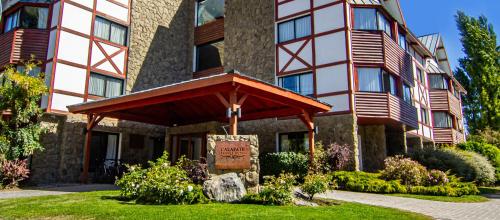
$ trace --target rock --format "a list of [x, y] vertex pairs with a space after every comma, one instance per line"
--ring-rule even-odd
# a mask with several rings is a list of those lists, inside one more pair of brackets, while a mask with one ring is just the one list
[[203, 191], [208, 198], [220, 202], [235, 202], [240, 200], [247, 193], [243, 183], [236, 173], [228, 173], [221, 175], [212, 177], [203, 184]]

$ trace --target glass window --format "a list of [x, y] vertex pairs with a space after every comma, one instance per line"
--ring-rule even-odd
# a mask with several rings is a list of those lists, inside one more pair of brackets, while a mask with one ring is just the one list
[[439, 128], [451, 128], [452, 126], [452, 119], [450, 115], [448, 113], [444, 112], [435, 112], [433, 113], [434, 123], [434, 127]]
[[361, 30], [378, 30], [377, 19], [377, 14], [376, 9], [364, 8], [355, 8], [354, 11], [354, 29]]
[[423, 108], [421, 108], [421, 117], [422, 123], [426, 124], [424, 125], [429, 125], [429, 117], [427, 109]]
[[378, 20], [378, 24], [379, 30], [382, 30], [390, 36], [392, 36], [391, 27], [390, 23], [388, 21], [382, 13], [378, 12], [377, 11]]
[[382, 84], [381, 69], [377, 68], [358, 68], [358, 79], [359, 91], [370, 92], [382, 92]]
[[403, 100], [408, 103], [411, 104], [412, 104], [412, 98], [411, 87], [406, 84], [403, 83]]
[[285, 133], [279, 134], [279, 151], [282, 152], [290, 152], [303, 153], [307, 153], [309, 150], [308, 132], [294, 132], [290, 133]]
[[429, 74], [429, 79], [430, 87], [433, 89], [448, 89], [448, 82], [447, 84], [446, 79], [443, 75], [439, 74]]
[[4, 32], [12, 31], [11, 30], [17, 27], [19, 27], [19, 25], [20, 11], [16, 11], [16, 12], [6, 17], [8, 18], [5, 19]]
[[396, 96], [397, 94], [396, 80], [394, 76], [384, 71], [383, 74], [383, 83], [384, 91], [387, 92], [388, 92], [393, 95]]
[[224, 63], [224, 41], [218, 41], [216, 42], [197, 46], [196, 57], [196, 71], [201, 71], [209, 69], [218, 67], [222, 67]]
[[122, 95], [123, 93], [123, 80], [107, 76], [101, 75], [102, 74], [91, 73], [89, 83], [88, 94], [103, 97], [110, 98]]
[[417, 68], [417, 76], [419, 80], [422, 84], [425, 84], [425, 75], [424, 71], [423, 71], [419, 68]]
[[314, 88], [313, 77], [312, 73], [308, 73], [304, 74], [301, 74], [289, 76], [281, 77], [278, 79], [278, 83], [280, 87], [290, 90], [305, 96], [313, 96], [314, 92]]
[[311, 18], [310, 16], [306, 16], [304, 17], [298, 18], [280, 23], [279, 25], [278, 23], [278, 40], [280, 43], [299, 38], [305, 37], [311, 35]]
[[407, 45], [406, 36], [404, 34], [400, 33], [399, 38], [399, 42], [398, 42], [400, 47], [406, 51], [407, 49]]
[[48, 8], [37, 7], [25, 6], [10, 15], [5, 19], [4, 32], [8, 32], [17, 27], [23, 28], [36, 29], [46, 29], [48, 20]]
[[99, 38], [115, 43], [122, 45], [126, 45], [127, 37], [127, 27], [121, 25], [110, 21], [100, 17], [96, 17], [95, 22], [94, 31], [94, 35]]
[[199, 0], [198, 2], [197, 21], [197, 25], [200, 26], [220, 18], [224, 17], [224, 0]]

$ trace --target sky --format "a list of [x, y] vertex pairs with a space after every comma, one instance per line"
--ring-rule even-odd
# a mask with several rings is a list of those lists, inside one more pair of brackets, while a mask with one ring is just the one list
[[451, 65], [453, 70], [458, 64], [458, 59], [464, 56], [461, 45], [459, 33], [456, 27], [454, 16], [458, 10], [464, 11], [467, 15], [477, 17], [484, 14], [488, 19], [489, 23], [493, 24], [495, 32], [500, 36], [500, 0], [400, 0], [401, 5], [407, 25], [412, 32], [419, 36], [438, 32], [442, 35]]

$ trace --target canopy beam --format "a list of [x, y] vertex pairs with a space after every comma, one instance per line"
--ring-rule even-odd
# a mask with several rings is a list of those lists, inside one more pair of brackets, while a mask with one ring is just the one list
[[92, 131], [94, 127], [98, 125], [98, 123], [105, 117], [102, 115], [95, 114], [93, 113], [89, 113], [91, 114], [87, 114], [87, 124], [85, 132], [86, 134], [85, 144], [84, 151], [84, 156], [83, 171], [81, 175], [80, 180], [83, 184], [88, 182], [89, 171], [90, 161], [90, 151], [92, 135]]

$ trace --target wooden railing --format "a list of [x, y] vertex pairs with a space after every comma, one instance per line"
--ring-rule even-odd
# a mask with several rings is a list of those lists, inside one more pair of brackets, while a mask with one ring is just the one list
[[392, 73], [401, 76], [409, 85], [414, 86], [414, 81], [411, 55], [405, 51], [389, 36], [382, 31], [366, 31], [352, 30], [352, 44], [353, 60], [355, 64], [362, 66], [371, 66], [369, 67], [378, 66], [383, 67]]
[[49, 38], [49, 30], [33, 29], [17, 29], [0, 35], [0, 65], [2, 66], [11, 63], [17, 63], [21, 60], [28, 60], [33, 54], [36, 60], [40, 60], [45, 61], [47, 57], [47, 50]]
[[430, 98], [431, 109], [435, 111], [445, 111], [449, 112], [459, 118], [462, 118], [462, 111], [461, 109], [460, 100], [447, 90], [432, 90], [429, 92]]
[[418, 120], [417, 109], [413, 106], [399, 98], [388, 93], [356, 92], [355, 97], [356, 113], [359, 118], [370, 119], [370, 118], [377, 122], [381, 119], [385, 120], [388, 122], [396, 122], [404, 124], [412, 128], [418, 128]]
[[211, 22], [195, 28], [194, 37], [194, 39], [195, 45], [199, 45], [204, 44], [222, 39], [223, 37], [224, 39], [224, 18], [221, 18]]
[[463, 133], [459, 131], [452, 128], [433, 128], [433, 134], [435, 143], [442, 144], [455, 144], [460, 143], [465, 141], [465, 138]]

